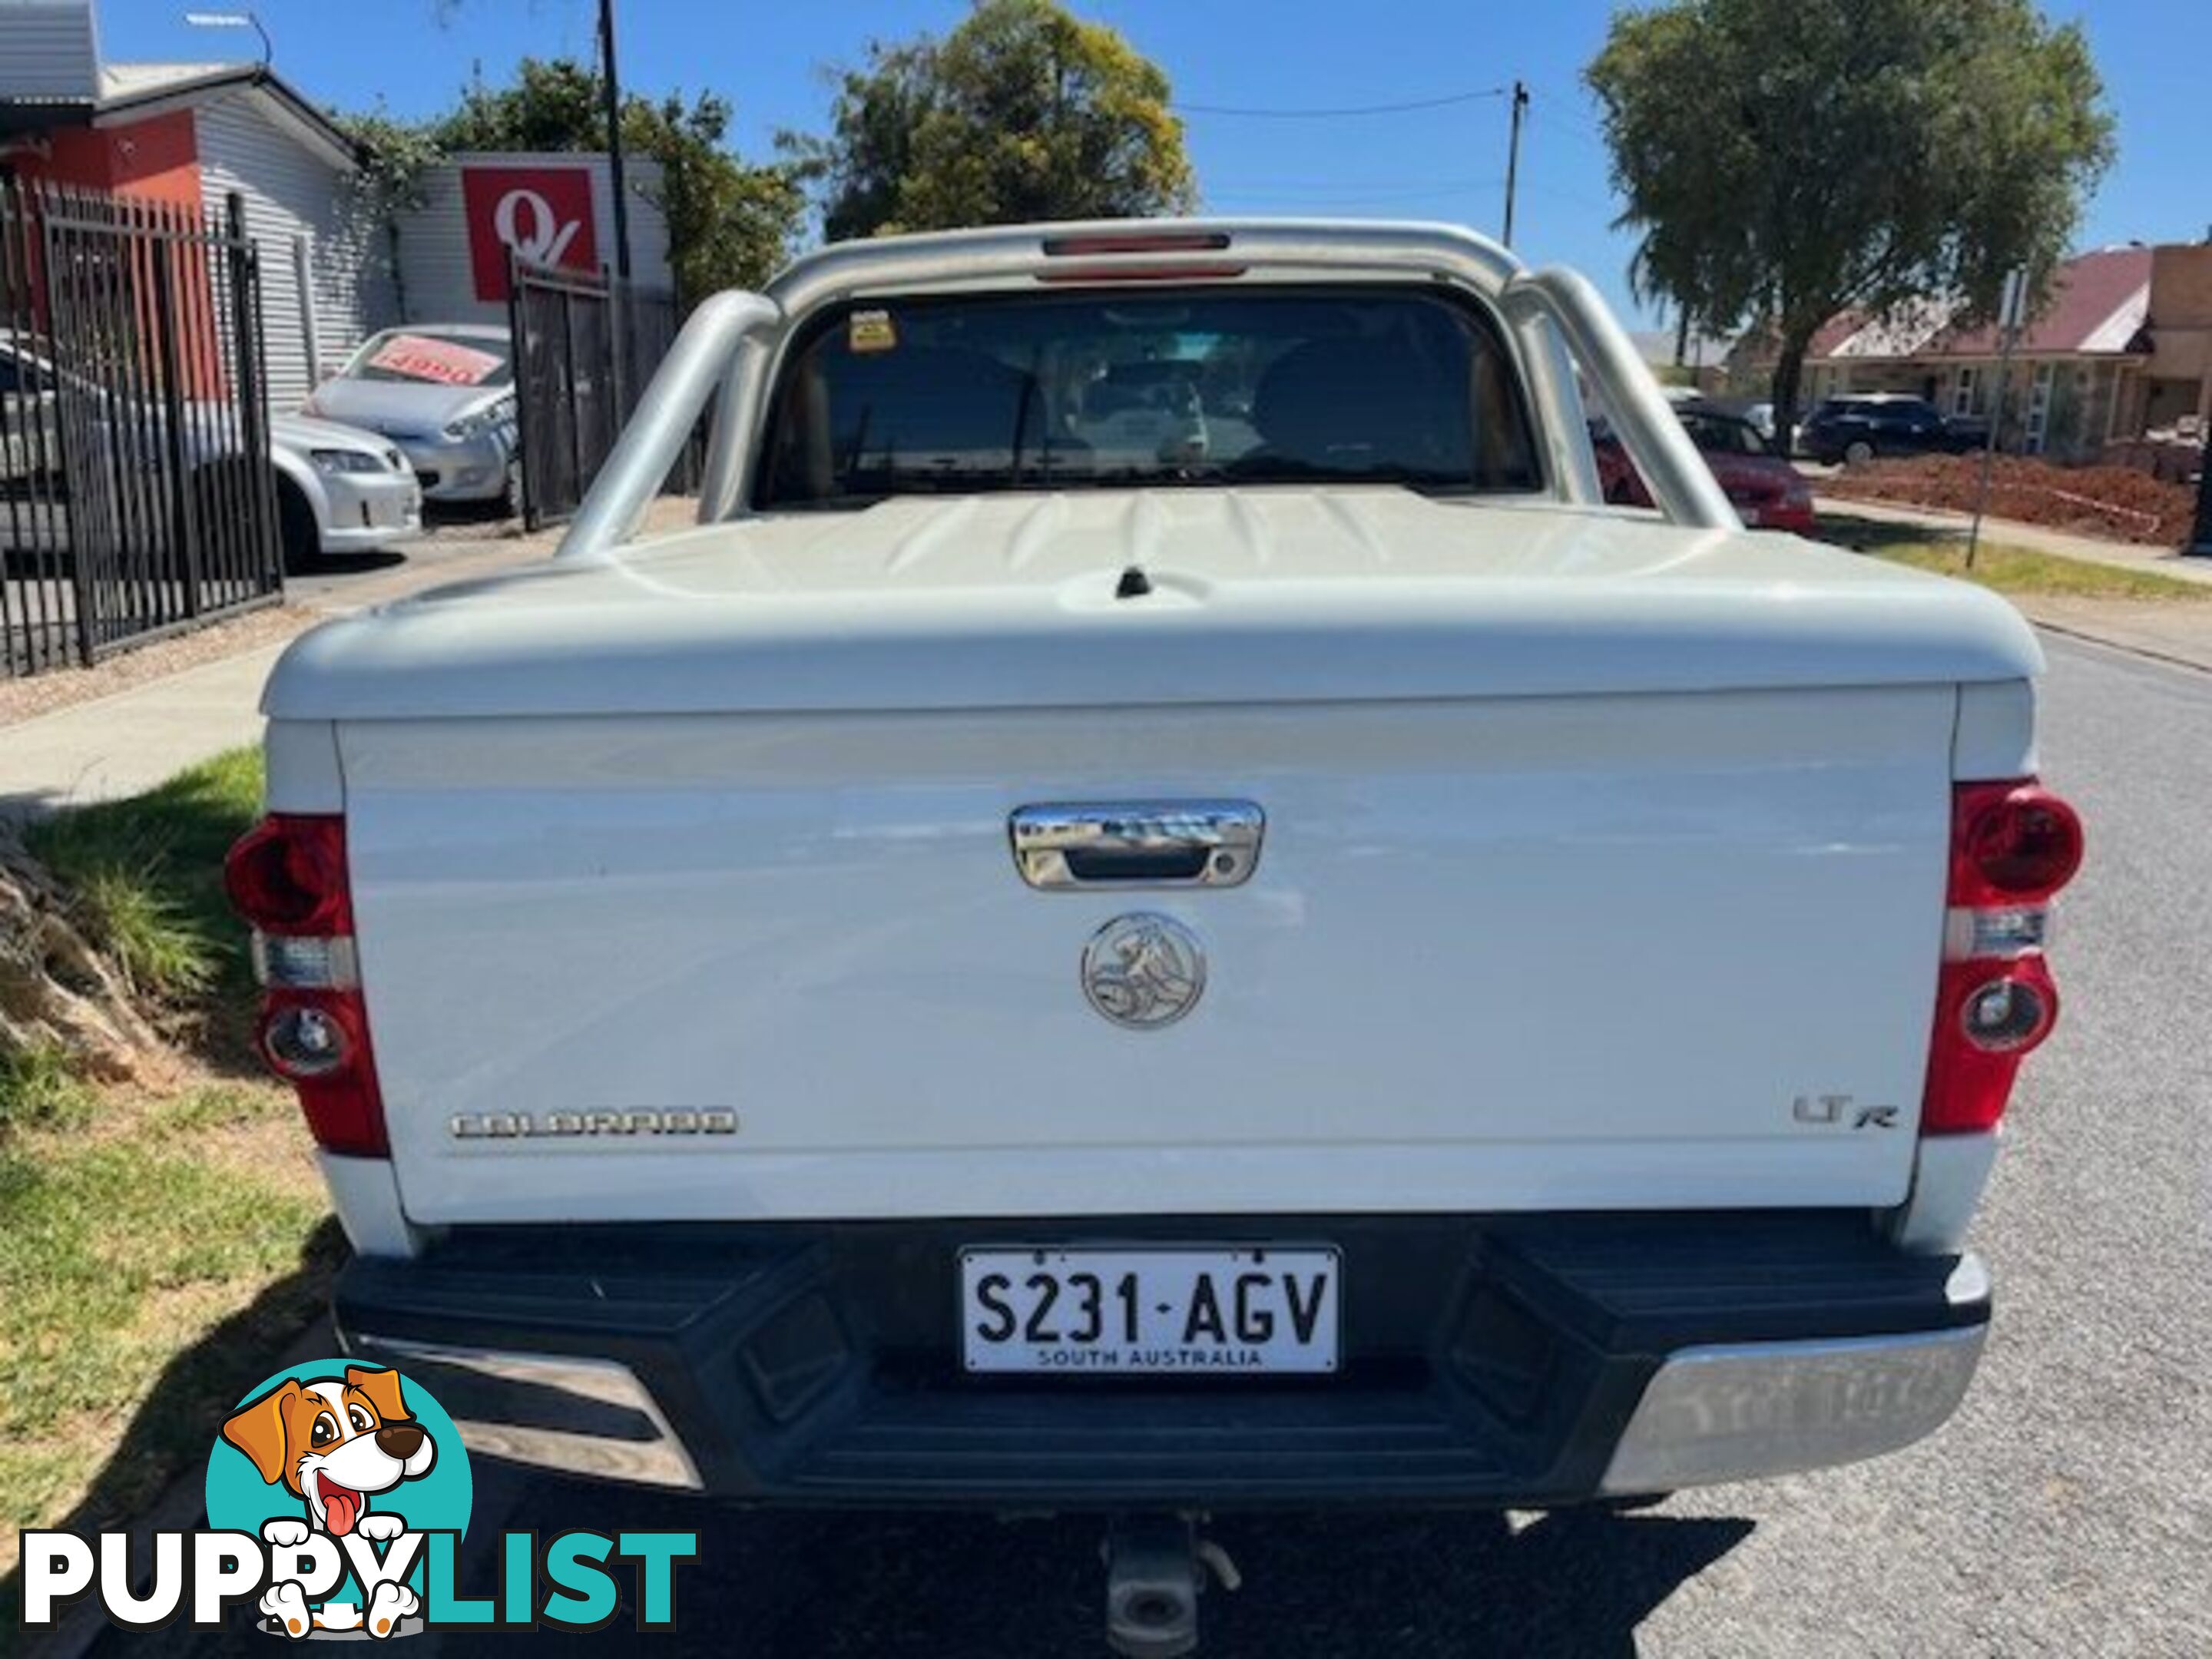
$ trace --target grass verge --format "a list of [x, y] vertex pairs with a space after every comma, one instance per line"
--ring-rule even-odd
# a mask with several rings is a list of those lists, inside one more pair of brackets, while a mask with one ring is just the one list
[[1930, 538], [1919, 528], [1823, 515], [1817, 533], [1824, 540], [1915, 568], [1974, 582], [2008, 595], [2166, 601], [2195, 603], [2212, 600], [2212, 585], [2193, 583], [2150, 571], [2064, 557], [2012, 544], [1984, 541], [1978, 547], [1973, 569], [1966, 568], [1964, 538]]
[[222, 890], [222, 861], [231, 842], [251, 825], [258, 810], [264, 775], [258, 750], [241, 748], [199, 763], [143, 795], [66, 811], [29, 828], [28, 849], [69, 889], [79, 921], [94, 940], [114, 958], [137, 993], [166, 1012], [192, 1012], [212, 996], [235, 1006], [248, 986], [243, 931], [229, 910]]
[[2212, 599], [2212, 586], [2190, 583], [2154, 573], [2098, 564], [2003, 544], [1984, 544], [1978, 550], [1973, 569], [1966, 568], [1964, 546], [1945, 544], [1924, 544], [1881, 549], [1880, 556], [1926, 570], [1973, 581], [2006, 595], [2128, 599], [2193, 603]]
[[[323, 1304], [342, 1248], [289, 1091], [195, 1067], [185, 1085], [164, 1091], [85, 1083], [58, 1049], [0, 1055], [0, 1578], [13, 1575], [19, 1528], [60, 1525], [90, 1531], [128, 1519], [176, 1477], [204, 1460], [222, 1414]], [[61, 882], [85, 930], [122, 963], [148, 1008], [222, 1068], [236, 1062], [252, 995], [242, 931], [224, 904], [222, 854], [258, 810], [259, 757], [241, 750], [196, 767], [143, 796], [63, 812], [33, 830], [32, 849]]]

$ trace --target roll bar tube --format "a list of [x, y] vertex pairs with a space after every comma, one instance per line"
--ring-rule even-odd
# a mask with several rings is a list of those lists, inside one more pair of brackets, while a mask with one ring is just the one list
[[1323, 277], [1361, 271], [1421, 275], [1466, 287], [1498, 307], [1516, 338], [1530, 391], [1542, 415], [1554, 489], [1569, 502], [1600, 500], [1570, 354], [1603, 389], [1618, 419], [1620, 437], [1663, 516], [1681, 526], [1735, 529], [1741, 523], [1632, 345], [1587, 280], [1563, 269], [1529, 273], [1507, 249], [1468, 230], [1450, 225], [1231, 219], [1094, 222], [988, 228], [837, 244], [798, 259], [760, 294], [727, 292], [703, 302], [687, 321], [561, 543], [556, 558], [603, 562], [635, 532], [702, 411], [717, 404], [698, 518], [711, 523], [736, 514], [750, 483], [750, 441], [769, 358], [787, 320], [849, 295], [994, 288], [1073, 264], [1048, 251], [1048, 243], [1204, 233], [1227, 240], [1200, 250], [1097, 254], [1086, 261], [1103, 268], [1130, 256], [1157, 273], [1188, 264], [1195, 273], [1215, 274], [1223, 263], [1281, 276], [1307, 270]]
[[1542, 318], [1555, 326], [1586, 374], [1601, 385], [1617, 422], [1618, 434], [1662, 516], [1676, 525], [1697, 528], [1741, 529], [1742, 522], [1674, 413], [1635, 348], [1588, 280], [1572, 270], [1553, 268], [1516, 276], [1504, 286], [1498, 301], [1510, 319]]
[[[730, 372], [747, 337], [780, 325], [784, 313], [774, 302], [759, 295], [732, 291], [714, 295], [696, 307], [680, 331], [554, 554], [556, 560], [605, 563], [634, 535], [702, 413], [725, 382], [740, 379]], [[709, 460], [710, 478], [718, 459], [728, 471], [729, 449], [744, 438], [730, 422], [717, 421]]]

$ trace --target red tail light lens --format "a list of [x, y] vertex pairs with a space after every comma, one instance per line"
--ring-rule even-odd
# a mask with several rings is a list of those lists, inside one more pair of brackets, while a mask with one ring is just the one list
[[2083, 853], [2083, 835], [2079, 817], [2067, 802], [2033, 782], [1968, 785], [1960, 788], [1955, 806], [1951, 903], [1974, 906], [2047, 897], [2066, 884], [2077, 872]]
[[225, 864], [226, 885], [234, 908], [261, 933], [276, 935], [341, 936], [352, 933], [343, 819], [339, 816], [276, 814], [264, 819], [234, 845]]
[[293, 1085], [312, 1134], [319, 1146], [331, 1152], [356, 1156], [389, 1157], [389, 1143], [363, 1003], [360, 991], [272, 991], [265, 997], [258, 1032], [258, 1047], [271, 1069]]
[[253, 959], [265, 988], [256, 1043], [271, 1070], [294, 1085], [315, 1141], [328, 1152], [388, 1158], [389, 1145], [362, 994], [356, 983], [351, 937], [354, 930], [343, 818], [335, 815], [275, 814], [264, 820], [235, 844], [225, 865], [226, 884], [234, 904], [257, 931]]
[[[2056, 1022], [2059, 1000], [2046, 962], [2039, 954], [2002, 964], [1977, 960], [1946, 964], [1939, 988], [1936, 1035], [1920, 1127], [1923, 1135], [1986, 1133], [2002, 1121], [2021, 1060], [2047, 1036]], [[1989, 1021], [1993, 1013], [2005, 1022], [1993, 1030]]]
[[2020, 1062], [2050, 1035], [2058, 1016], [2059, 997], [2042, 948], [2048, 927], [2047, 902], [2078, 870], [2083, 853], [2082, 827], [2072, 807], [2032, 780], [1957, 786], [1954, 795], [1945, 963], [1941, 972], [1920, 1129], [1923, 1135], [1984, 1133], [1995, 1128], [2005, 1114]]

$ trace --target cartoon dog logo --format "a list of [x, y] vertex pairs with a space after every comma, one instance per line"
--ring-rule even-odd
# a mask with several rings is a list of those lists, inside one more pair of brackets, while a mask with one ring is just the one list
[[[438, 1452], [434, 1437], [408, 1412], [398, 1372], [348, 1365], [342, 1378], [289, 1379], [239, 1408], [222, 1425], [222, 1438], [247, 1456], [265, 1484], [281, 1486], [303, 1504], [303, 1518], [274, 1517], [260, 1528], [264, 1540], [281, 1548], [305, 1544], [314, 1531], [338, 1539], [351, 1534], [382, 1543], [407, 1531], [405, 1517], [392, 1509], [371, 1510], [370, 1499], [429, 1473]], [[403, 1583], [380, 1583], [372, 1593], [365, 1620], [345, 1604], [328, 1604], [311, 1614], [298, 1583], [287, 1582], [274, 1585], [263, 1597], [259, 1610], [278, 1620], [288, 1634], [302, 1638], [312, 1629], [352, 1629], [364, 1624], [371, 1636], [388, 1636], [404, 1616], [418, 1612], [419, 1597]]]

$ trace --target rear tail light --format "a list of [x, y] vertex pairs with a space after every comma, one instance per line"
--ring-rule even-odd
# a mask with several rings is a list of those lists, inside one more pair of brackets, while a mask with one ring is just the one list
[[2072, 807], [2032, 780], [1959, 785], [1954, 792], [1948, 917], [1921, 1128], [1923, 1136], [1993, 1130], [2005, 1113], [2020, 1061], [2046, 1038], [2057, 1019], [2059, 1000], [2044, 951], [2050, 932], [2050, 899], [2077, 872], [2084, 849], [2081, 826]]
[[339, 937], [352, 933], [343, 817], [333, 815], [271, 815], [246, 833], [233, 848], [225, 864], [226, 885], [234, 905], [262, 934]]
[[236, 843], [226, 862], [226, 884], [234, 906], [254, 929], [252, 957], [264, 994], [257, 1030], [257, 1045], [270, 1069], [293, 1085], [316, 1142], [331, 1153], [388, 1157], [389, 1145], [357, 969], [343, 818], [334, 815], [273, 814]]
[[1981, 906], [2046, 899], [2069, 882], [2079, 868], [2084, 842], [2078, 817], [2066, 802], [2032, 781], [1959, 786], [1954, 799], [1951, 902], [1954, 905]]

